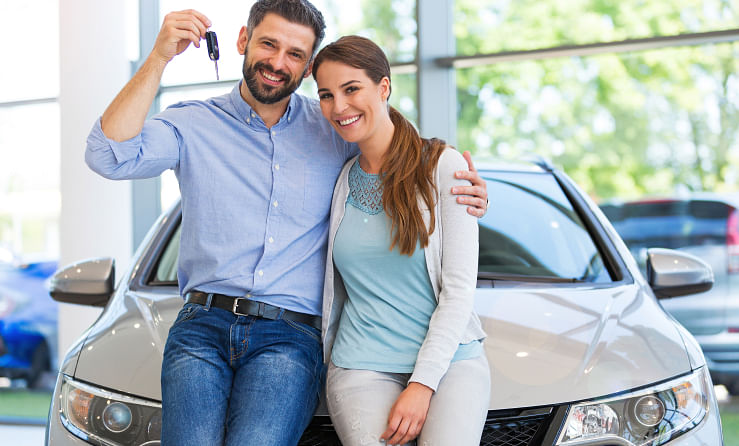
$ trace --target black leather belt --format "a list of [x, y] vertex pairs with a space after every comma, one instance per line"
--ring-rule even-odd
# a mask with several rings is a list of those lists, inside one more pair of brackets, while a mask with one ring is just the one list
[[[211, 306], [230, 311], [237, 315], [248, 316], [254, 316], [272, 320], [276, 320], [281, 318], [309, 325], [321, 331], [321, 317], [304, 313], [295, 312], [265, 303], [251, 300], [241, 297], [237, 297], [220, 294], [212, 294]], [[186, 302], [204, 305], [207, 303], [209, 293], [197, 291], [191, 291], [186, 294]]]

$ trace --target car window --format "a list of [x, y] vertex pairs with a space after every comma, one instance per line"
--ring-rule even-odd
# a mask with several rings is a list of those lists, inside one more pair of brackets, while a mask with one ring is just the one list
[[702, 200], [663, 200], [628, 203], [617, 205], [605, 205], [601, 207], [625, 242], [630, 248], [659, 247], [674, 249], [689, 246], [713, 244], [721, 245], [726, 243], [728, 226], [727, 220], [733, 207], [721, 202]]
[[487, 181], [490, 200], [489, 212], [480, 220], [479, 272], [481, 278], [491, 278], [490, 273], [521, 276], [522, 280], [538, 278], [563, 279], [561, 281], [608, 282], [612, 279], [590, 234], [552, 173], [506, 172], [487, 172], [483, 174]]
[[177, 279], [177, 272], [179, 253], [181, 224], [178, 223], [160, 257], [149, 285], [156, 286], [175, 286], [178, 284]]

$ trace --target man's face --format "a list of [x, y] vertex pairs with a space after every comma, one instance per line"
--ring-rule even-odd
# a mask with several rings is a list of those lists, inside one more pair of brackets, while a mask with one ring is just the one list
[[272, 104], [278, 102], [292, 94], [299, 86], [304, 78], [310, 75], [310, 61], [315, 37], [312, 28], [292, 22], [276, 14], [267, 14], [263, 20], [252, 32], [249, 39], [246, 28], [242, 28], [239, 40], [239, 49], [244, 55], [243, 76], [251, 95], [258, 101], [265, 104]]

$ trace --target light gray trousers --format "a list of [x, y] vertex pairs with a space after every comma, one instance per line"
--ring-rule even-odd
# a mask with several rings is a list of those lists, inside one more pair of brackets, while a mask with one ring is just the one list
[[[327, 404], [332, 421], [343, 446], [385, 445], [378, 440], [386, 429], [390, 410], [400, 393], [406, 388], [410, 374], [391, 373], [339, 368], [330, 363], [327, 374]], [[490, 386], [489, 365], [483, 353], [477, 358], [453, 362], [432, 397], [427, 418], [417, 441], [417, 446], [470, 446], [479, 444], [489, 404]]]

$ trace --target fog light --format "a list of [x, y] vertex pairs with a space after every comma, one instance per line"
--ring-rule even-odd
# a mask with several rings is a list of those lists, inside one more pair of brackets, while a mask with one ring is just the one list
[[665, 414], [665, 407], [663, 402], [658, 398], [652, 395], [648, 395], [639, 399], [634, 406], [634, 419], [643, 426], [650, 427], [658, 425], [664, 418]]
[[103, 410], [102, 419], [105, 428], [114, 433], [119, 433], [124, 431], [130, 427], [132, 422], [132, 414], [130, 409], [124, 404], [119, 402], [111, 403]]

